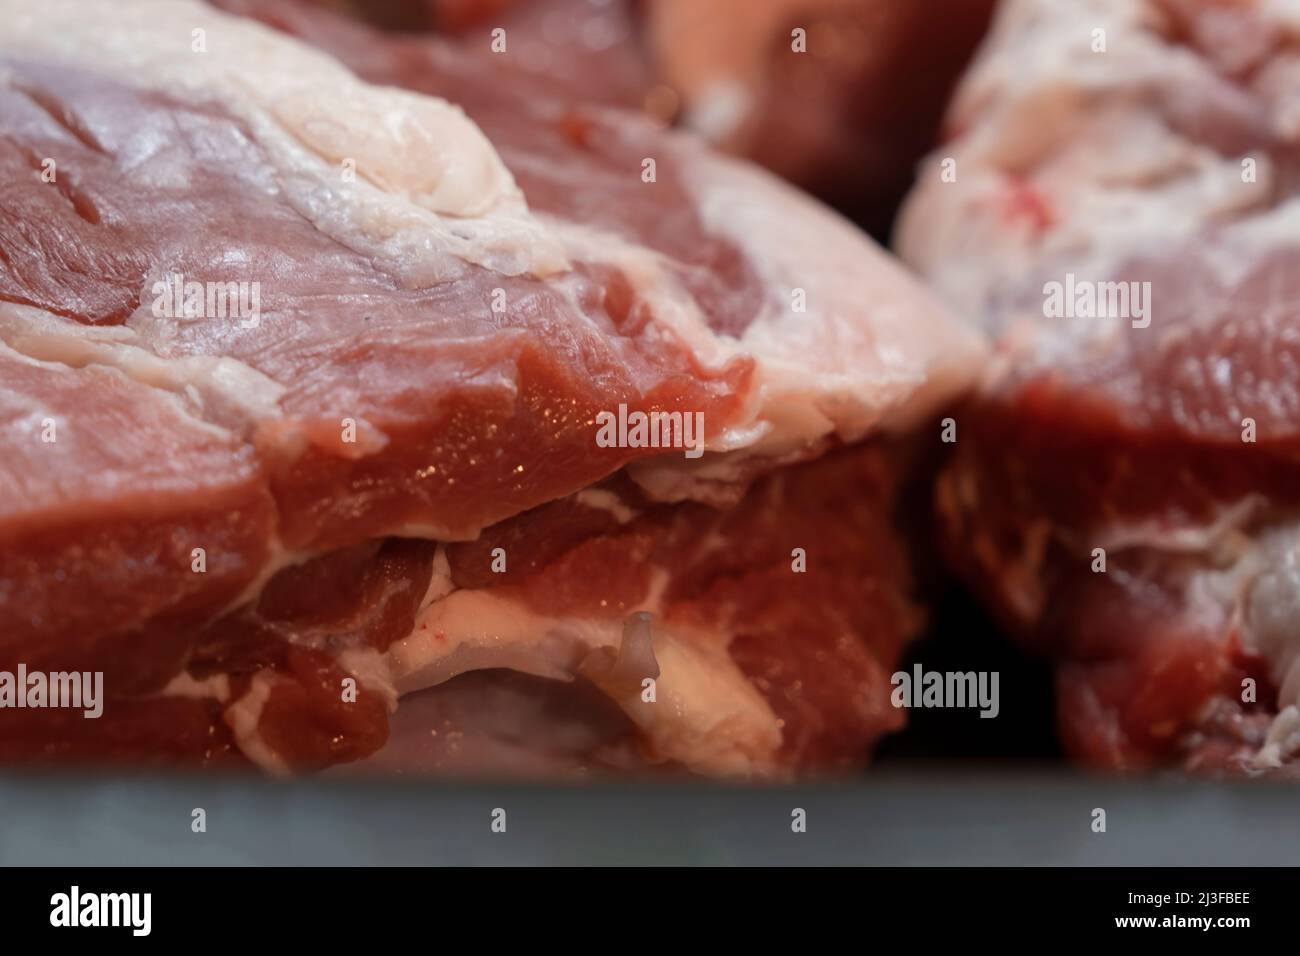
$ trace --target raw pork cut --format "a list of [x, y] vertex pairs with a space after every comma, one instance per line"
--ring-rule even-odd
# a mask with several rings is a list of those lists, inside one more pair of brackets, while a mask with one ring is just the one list
[[1291, 763], [1300, 747], [1300, 469], [1300, 233], [1300, 22], [1294, 5], [1279, 2], [1011, 0], [951, 108], [949, 141], [935, 156], [905, 208], [899, 249], [949, 300], [998, 335], [998, 351], [976, 401], [960, 417], [957, 451], [937, 496], [954, 560], [1009, 625], [1059, 661], [1059, 707], [1065, 742], [1082, 760], [1117, 768], [1172, 762], [1189, 768], [1274, 771]]
[[[252, 761], [273, 772], [325, 767], [381, 752], [398, 697], [418, 693], [432, 720], [461, 719], [474, 696], [527, 710], [559, 685], [609, 701], [622, 723], [574, 698], [570, 712], [591, 713], [590, 748], [555, 744], [566, 760], [746, 775], [845, 765], [900, 719], [886, 704], [886, 673], [919, 620], [892, 506], [913, 451], [902, 437], [972, 381], [983, 345], [851, 226], [774, 179], [628, 114], [586, 107], [432, 41], [389, 40], [300, 4], [249, 4], [271, 27], [188, 0], [0, 2], [0, 78], [0, 671], [103, 671], [108, 701], [99, 720], [56, 709], [0, 709], [0, 756], [29, 759]], [[599, 442], [599, 420], [615, 413], [702, 417], [701, 458], [641, 441]], [[502, 715], [488, 713], [477, 730], [488, 749]]]

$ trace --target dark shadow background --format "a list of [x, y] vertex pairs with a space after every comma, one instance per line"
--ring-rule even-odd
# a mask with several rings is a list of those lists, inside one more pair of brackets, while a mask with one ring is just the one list
[[885, 738], [876, 748], [872, 765], [899, 768], [912, 763], [977, 762], [986, 770], [990, 762], [1048, 762], [1063, 756], [1055, 732], [1055, 696], [1050, 664], [1025, 653], [1004, 636], [969, 594], [951, 582], [945, 588], [925, 637], [914, 643], [898, 669], [908, 671], [918, 662], [927, 670], [954, 671], [998, 671], [1000, 713], [993, 719], [980, 718], [978, 709], [918, 708], [908, 710], [908, 726], [900, 733]]

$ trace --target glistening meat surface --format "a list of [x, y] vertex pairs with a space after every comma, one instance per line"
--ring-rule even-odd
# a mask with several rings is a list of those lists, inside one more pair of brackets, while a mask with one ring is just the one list
[[[1083, 759], [1115, 768], [1174, 762], [1189, 767], [1265, 771], [1287, 764], [1297, 750], [1296, 587], [1300, 374], [1297, 206], [1299, 23], [1287, 4], [1094, 0], [1066, 5], [1022, 0], [1006, 4], [975, 67], [963, 83], [949, 120], [952, 135], [910, 199], [898, 245], [941, 292], [998, 335], [999, 350], [977, 399], [961, 417], [957, 456], [940, 482], [939, 499], [954, 559], [1007, 623], [1060, 661], [1060, 716], [1067, 745]], [[1052, 298], [1068, 288], [1069, 309], [1055, 308]]]
[[[423, 608], [439, 542], [448, 556], [619, 471], [632, 492], [704, 523], [739, 508], [755, 476], [922, 419], [972, 379], [980, 343], [850, 226], [776, 181], [632, 116], [586, 108], [429, 42], [390, 41], [293, 4], [259, 4], [259, 14], [330, 52], [203, 4], [166, 0], [103, 4], [58, 0], [40, 7], [0, 2], [8, 26], [0, 42], [0, 450], [0, 665], [102, 671], [119, 708], [96, 726], [58, 727], [58, 716], [4, 713], [10, 754], [188, 753], [209, 760], [237, 751], [270, 767], [319, 766], [368, 754], [382, 743], [392, 695], [443, 674], [433, 656], [405, 675], [385, 656]], [[836, 763], [891, 723], [873, 711], [876, 671], [907, 630], [903, 580], [889, 573], [865, 587], [864, 610], [775, 650], [725, 590], [711, 596], [681, 637], [662, 620], [658, 640], [705, 663], [683, 672], [707, 682], [637, 727], [655, 755], [708, 771], [769, 772], [784, 762]], [[658, 448], [598, 446], [595, 417], [617, 408], [703, 415], [705, 456], [696, 462]], [[579, 566], [550, 582], [547, 593], [573, 590], [620, 612], [589, 633], [588, 650], [616, 645], [643, 567], [607, 579]], [[761, 688], [811, 668], [826, 640], [845, 640], [845, 660], [819, 669], [810, 714], [791, 716]], [[243, 310], [189, 315], [169, 290], [190, 281], [226, 289]], [[538, 618], [518, 638], [533, 653], [553, 620], [572, 617], [523, 584], [513, 600]], [[881, 529], [879, 556], [851, 554], [870, 582], [893, 537]], [[862, 612], [898, 622], [862, 647]], [[358, 702], [340, 702], [339, 683], [353, 673], [367, 689]], [[709, 724], [714, 705], [737, 711], [734, 734]], [[889, 521], [885, 496], [867, 502], [873, 521]], [[172, 714], [173, 734], [149, 715]]]

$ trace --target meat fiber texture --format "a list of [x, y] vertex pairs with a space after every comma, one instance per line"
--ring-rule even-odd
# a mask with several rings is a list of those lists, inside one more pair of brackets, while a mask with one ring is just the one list
[[948, 119], [949, 138], [927, 165], [905, 209], [897, 247], [943, 296], [997, 337], [996, 353], [976, 398], [959, 418], [957, 450], [937, 492], [951, 553], [977, 590], [1033, 645], [1059, 658], [1059, 714], [1067, 747], [1088, 763], [1123, 768], [1170, 764], [1196, 769], [1286, 774], [1300, 744], [1298, 513], [1300, 502], [1300, 198], [1300, 23], [1294, 3], [1250, 2], [1010, 0], [957, 96]]
[[[0, 756], [11, 759], [251, 762], [277, 773], [374, 758], [373, 767], [498, 767], [665, 768], [744, 776], [848, 765], [902, 719], [887, 703], [887, 674], [916, 625], [907, 555], [893, 522], [901, 438], [974, 380], [983, 343], [850, 225], [776, 180], [630, 114], [587, 107], [537, 88], [536, 80], [426, 40], [390, 40], [301, 4], [137, 0], [0, 3], [0, 506], [0, 671], [103, 672], [104, 716], [50, 708], [0, 708]], [[600, 441], [602, 418], [656, 412], [703, 424], [693, 447], [668, 450], [631, 439]], [[401, 726], [447, 743], [441, 750], [389, 739], [389, 718], [404, 694], [419, 703]]]

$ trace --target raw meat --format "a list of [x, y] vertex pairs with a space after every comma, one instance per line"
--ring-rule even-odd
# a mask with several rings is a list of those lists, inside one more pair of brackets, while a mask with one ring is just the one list
[[1300, 348], [1296, 173], [1300, 170], [1300, 19], [1287, 3], [1096, 0], [1072, 4], [1011, 0], [950, 111], [950, 138], [926, 169], [905, 211], [898, 248], [942, 293], [998, 337], [998, 352], [976, 400], [959, 418], [958, 448], [937, 492], [952, 555], [973, 585], [1027, 641], [1060, 659], [1059, 708], [1065, 742], [1083, 760], [1115, 768], [1174, 763], [1190, 768], [1277, 771], [1300, 749], [1296, 552], [1300, 527]]
[[[904, 3], [891, 0], [560, 0], [329, 0], [387, 27], [410, 29], [434, 27], [458, 39], [463, 50], [495, 64], [506, 62], [589, 101], [636, 109], [695, 130], [726, 151], [751, 158], [861, 219], [876, 234], [885, 235], [898, 202], [913, 178], [916, 163], [932, 144], [945, 101], [991, 17], [994, 0], [933, 0]], [[505, 51], [492, 51], [495, 30], [504, 30]], [[794, 30], [805, 31], [797, 50]]]
[[[909, 569], [889, 512], [902, 468], [882, 442], [922, 421], [972, 381], [983, 345], [848, 224], [771, 178], [628, 114], [590, 109], [431, 41], [387, 40], [299, 4], [256, 4], [255, 12], [278, 30], [186, 0], [3, 2], [0, 72], [0, 669], [103, 670], [109, 702], [99, 721], [56, 710], [0, 710], [0, 755], [40, 759], [249, 759], [272, 771], [322, 767], [375, 753], [397, 699], [469, 670], [506, 668], [595, 685], [632, 720], [638, 759], [716, 773], [773, 774], [794, 766], [841, 766], [897, 722], [882, 676], [919, 620], [909, 601]], [[597, 443], [599, 416], [618, 410], [703, 416], [702, 456]], [[652, 648], [662, 703], [643, 710], [618, 669], [628, 615], [644, 609], [655, 616], [632, 645]], [[187, 315], [188, 281], [229, 294]], [[496, 541], [509, 568], [484, 579]], [[791, 571], [794, 547], [812, 556], [807, 576]], [[868, 445], [799, 464], [865, 438]]]

